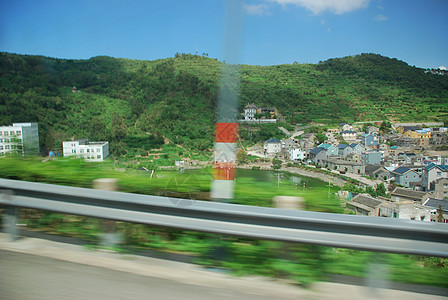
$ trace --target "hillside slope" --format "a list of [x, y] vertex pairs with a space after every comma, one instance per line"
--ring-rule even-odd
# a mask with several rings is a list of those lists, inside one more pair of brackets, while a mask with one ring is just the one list
[[[197, 150], [211, 149], [213, 134], [214, 111], [222, 63], [214, 59], [186, 54], [154, 61], [143, 61], [105, 57], [95, 57], [88, 60], [67, 60], [36, 56], [28, 56], [0, 53], [0, 124], [27, 121], [38, 121], [40, 126], [41, 144], [48, 149], [60, 148], [60, 141], [74, 137], [111, 141], [112, 151], [117, 154], [131, 148], [140, 149], [155, 147], [163, 142], [164, 135], [176, 143]], [[349, 122], [384, 119], [400, 121], [416, 121], [445, 120], [448, 116], [448, 76], [434, 75], [400, 61], [374, 54], [364, 54], [355, 56], [332, 59], [316, 64], [296, 64], [273, 66], [241, 66], [241, 108], [247, 103], [277, 107], [287, 121], [294, 124], [314, 121], [335, 124], [342, 121]], [[74, 85], [79, 92], [71, 92]]]

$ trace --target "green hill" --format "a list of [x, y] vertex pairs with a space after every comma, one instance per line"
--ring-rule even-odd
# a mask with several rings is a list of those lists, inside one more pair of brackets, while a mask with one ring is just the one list
[[[48, 149], [60, 148], [60, 141], [72, 138], [88, 138], [94, 140], [110, 140], [113, 153], [119, 154], [131, 149], [145, 149], [157, 147], [163, 143], [163, 136], [180, 145], [197, 150], [204, 150], [212, 148], [214, 112], [222, 63], [215, 59], [187, 54], [178, 54], [173, 58], [150, 61], [119, 59], [104, 56], [83, 60], [69, 60], [0, 53], [0, 124], [9, 124], [13, 122], [38, 121], [40, 127], [41, 145]], [[448, 76], [425, 73], [423, 69], [412, 67], [401, 61], [374, 54], [364, 54], [348, 57], [331, 59], [317, 64], [295, 64], [272, 66], [241, 66], [241, 108], [248, 103], [276, 107], [289, 123], [323, 122], [328, 124], [385, 119], [393, 121], [439, 121], [448, 118]], [[73, 94], [72, 87], [76, 87], [79, 92]]]

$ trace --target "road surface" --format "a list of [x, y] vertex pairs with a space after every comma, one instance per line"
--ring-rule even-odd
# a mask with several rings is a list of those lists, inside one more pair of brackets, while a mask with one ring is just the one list
[[224, 273], [208, 271], [196, 265], [133, 255], [93, 251], [82, 246], [32, 238], [23, 238], [12, 243], [5, 234], [0, 233], [0, 300], [49, 300], [80, 299], [130, 299], [134, 300], [147, 299], [303, 299], [341, 299], [345, 300], [349, 297], [356, 299], [404, 299], [408, 300], [433, 299], [447, 299], [442, 296], [387, 289], [376, 289], [357, 285], [323, 282], [314, 284], [309, 290], [285, 283], [258, 277], [247, 277], [239, 278]]

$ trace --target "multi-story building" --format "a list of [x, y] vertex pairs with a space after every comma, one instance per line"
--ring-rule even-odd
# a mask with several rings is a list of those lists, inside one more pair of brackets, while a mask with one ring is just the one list
[[0, 126], [0, 157], [8, 153], [16, 153], [20, 155], [34, 155], [38, 154], [40, 150], [39, 146], [39, 142], [38, 123], [14, 123], [10, 126]]
[[69, 156], [74, 156], [83, 158], [89, 161], [102, 161], [109, 156], [109, 143], [104, 141], [98, 142], [89, 142], [88, 139], [78, 139], [80, 140], [66, 141], [63, 142], [63, 153], [64, 157]]
[[438, 165], [434, 163], [425, 166], [423, 171], [422, 178], [422, 186], [425, 191], [435, 190], [434, 189], [434, 182], [439, 179], [442, 178], [448, 178], [448, 165]]
[[276, 139], [270, 139], [264, 142], [264, 151], [265, 155], [272, 156], [274, 156], [282, 150], [281, 144], [280, 140]]

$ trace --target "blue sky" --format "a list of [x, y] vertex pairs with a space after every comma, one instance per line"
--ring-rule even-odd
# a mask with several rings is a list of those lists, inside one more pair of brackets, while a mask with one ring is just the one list
[[[241, 45], [224, 48], [226, 27], [226, 0], [167, 0], [163, 1], [139, 0], [81, 0], [75, 1], [57, 0], [0, 0], [0, 50], [13, 53], [42, 55], [60, 58], [85, 59], [100, 55], [148, 60], [171, 57], [178, 53], [206, 53], [211, 57], [221, 60], [226, 58], [225, 49], [240, 49], [239, 63], [257, 65], [272, 65], [297, 62], [302, 63], [315, 63], [331, 58], [364, 53], [376, 53], [402, 60], [411, 65], [434, 68], [448, 65], [448, 1], [440, 0], [228, 0], [242, 5]], [[238, 24], [236, 17], [230, 24]]]

